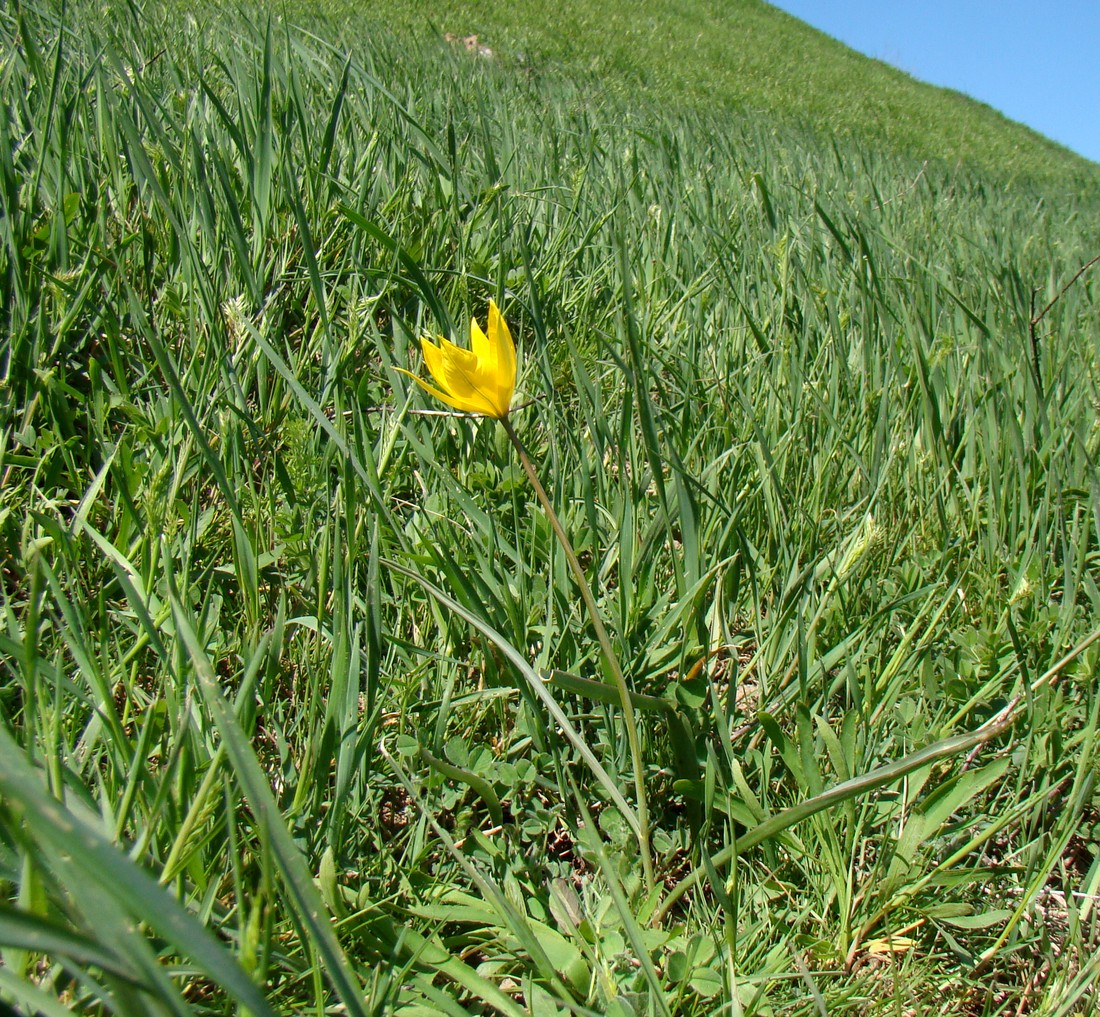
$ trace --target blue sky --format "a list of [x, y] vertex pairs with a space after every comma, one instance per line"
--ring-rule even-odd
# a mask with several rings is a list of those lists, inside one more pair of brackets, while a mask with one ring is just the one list
[[955, 89], [980, 100], [1094, 161], [1100, 162], [1100, 0], [843, 0], [769, 0], [769, 2], [863, 53], [890, 64], [923, 81]]

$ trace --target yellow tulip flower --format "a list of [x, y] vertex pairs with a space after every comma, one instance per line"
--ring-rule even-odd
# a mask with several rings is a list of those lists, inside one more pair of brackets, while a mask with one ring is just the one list
[[411, 377], [428, 393], [460, 411], [501, 419], [508, 415], [516, 379], [515, 347], [508, 327], [494, 301], [490, 300], [487, 336], [475, 319], [471, 319], [471, 350], [463, 349], [440, 335], [437, 344], [426, 338], [421, 339], [423, 355], [432, 378], [438, 383], [438, 388], [405, 369], [397, 369]]

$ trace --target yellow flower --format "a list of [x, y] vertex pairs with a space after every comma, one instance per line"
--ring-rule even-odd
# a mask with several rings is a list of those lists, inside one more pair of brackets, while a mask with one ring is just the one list
[[509, 412], [516, 376], [515, 347], [508, 327], [495, 303], [490, 299], [488, 319], [488, 337], [475, 320], [471, 319], [471, 349], [460, 348], [441, 335], [437, 345], [425, 337], [421, 341], [425, 362], [438, 388], [402, 368], [397, 369], [413, 378], [425, 391], [458, 410], [503, 419]]

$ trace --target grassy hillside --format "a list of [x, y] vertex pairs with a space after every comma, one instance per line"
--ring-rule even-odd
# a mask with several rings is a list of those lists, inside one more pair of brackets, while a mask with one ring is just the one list
[[[1100, 247], [1092, 196], [995, 178], [856, 141], [778, 127], [772, 117], [678, 104], [464, 53], [348, 21], [293, 23], [75, 1], [0, 10], [0, 1005], [19, 1014], [676, 1015], [1094, 1014], [1100, 977], [1100, 745], [1100, 329], [1094, 269], [1070, 282]], [[509, 418], [574, 549], [593, 611], [501, 421], [450, 414], [397, 368], [426, 375], [420, 337], [444, 332], [463, 345], [493, 299], [518, 342], [518, 385]]]
[[602, 4], [573, 0], [548, 4], [532, 0], [439, 0], [394, 0], [383, 5], [366, 5], [350, 0], [326, 0], [324, 8], [339, 16], [376, 21], [423, 40], [434, 32], [477, 36], [504, 65], [591, 79], [597, 86], [634, 94], [639, 88], [662, 105], [736, 112], [783, 127], [811, 130], [825, 146], [832, 137], [853, 138], [879, 150], [906, 155], [919, 162], [928, 159], [950, 168], [960, 164], [980, 170], [998, 184], [1030, 178], [1061, 190], [1087, 189], [1095, 195], [1100, 184], [1100, 167], [964, 95], [922, 83], [889, 66], [867, 58], [760, 0], [623, 0]]

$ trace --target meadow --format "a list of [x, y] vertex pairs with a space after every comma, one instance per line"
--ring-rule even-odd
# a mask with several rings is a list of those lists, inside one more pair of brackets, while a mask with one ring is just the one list
[[[163, 4], [34, 3], [0, 10], [0, 1010], [23, 1015], [638, 1015], [1092, 1015], [1100, 976], [1100, 586], [1100, 265], [1100, 189], [1086, 170], [1000, 176], [973, 159], [928, 160], [882, 143], [651, 96], [351, 19], [283, 20]], [[463, 345], [495, 300], [518, 344], [519, 378], [510, 416], [571, 542], [631, 693], [624, 703], [565, 554], [499, 421], [449, 412], [397, 369], [426, 376], [419, 339], [444, 333]]]

